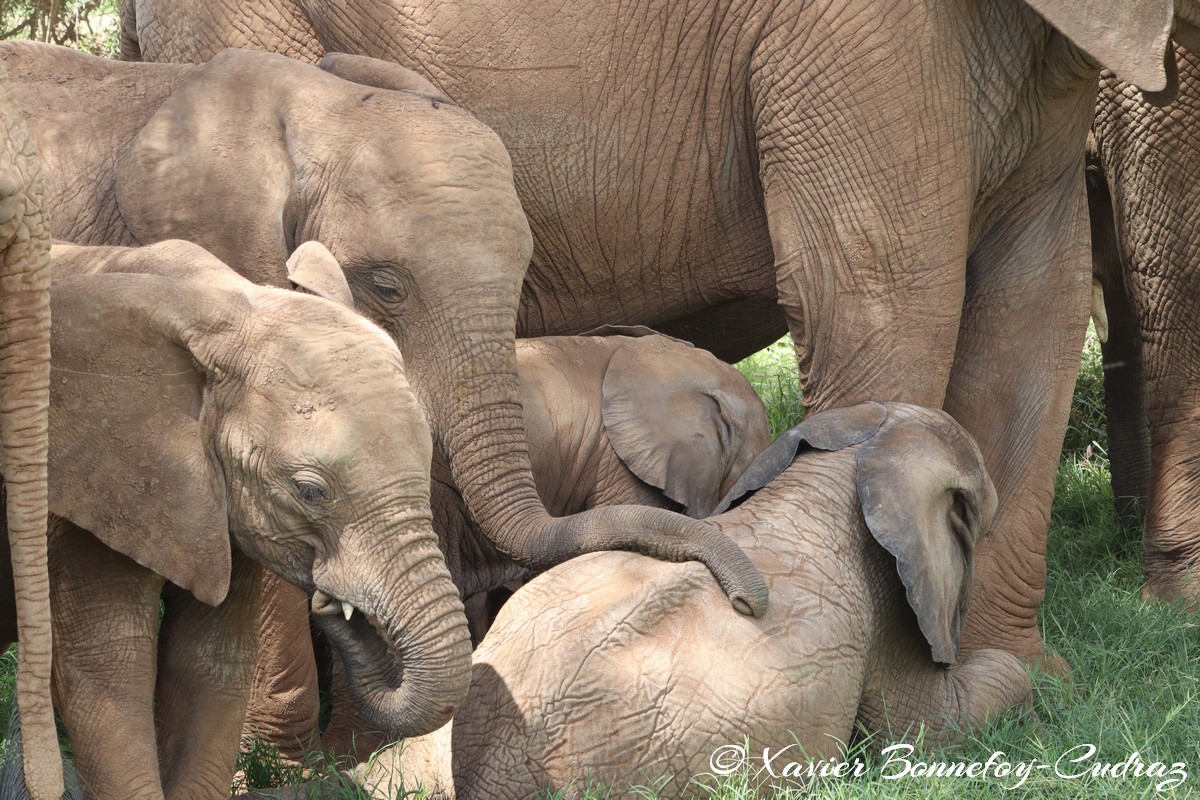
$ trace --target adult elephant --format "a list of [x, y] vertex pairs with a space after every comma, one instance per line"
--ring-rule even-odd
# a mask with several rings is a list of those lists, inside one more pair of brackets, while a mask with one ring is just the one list
[[[743, 613], [763, 613], [766, 586], [743, 553], [705, 524], [658, 509], [618, 507], [557, 519], [548, 516], [533, 485], [521, 412], [513, 346], [519, 293], [531, 249], [528, 225], [514, 190], [509, 158], [495, 134], [408, 69], [366, 58], [329, 58], [320, 69], [276, 55], [230, 50], [200, 67], [120, 63], [46, 45], [8, 42], [0, 50], [46, 166], [47, 189], [56, 209], [54, 236], [81, 244], [146, 244], [176, 237], [199, 243], [255, 283], [289, 286], [284, 264], [299, 243], [311, 238], [327, 246], [345, 269], [355, 306], [395, 338], [470, 511], [499, 550], [537, 570], [590, 550], [632, 548], [668, 559], [703, 559]], [[337, 75], [372, 81], [369, 87]]]
[[[525, 281], [518, 331], [527, 336], [579, 332], [600, 322], [645, 324], [686, 335], [732, 359], [779, 334], [777, 299], [796, 342], [806, 402], [813, 411], [875, 398], [945, 408], [977, 438], [1001, 497], [994, 532], [978, 556], [978, 593], [963, 637], [967, 649], [994, 645], [1034, 659], [1043, 653], [1035, 612], [1043, 597], [1045, 536], [1055, 471], [1086, 319], [1087, 237], [1082, 158], [1101, 63], [1150, 90], [1164, 86], [1163, 56], [1173, 13], [1171, 0], [947, 0], [738, 2], [602, 4], [552, 14], [535, 0], [470, 0], [454, 3], [353, 0], [334, 4], [302, 0], [123, 0], [124, 54], [149, 60], [203, 61], [228, 44], [262, 47], [313, 60], [328, 49], [361, 53], [413, 67], [497, 131], [513, 158], [515, 182], [534, 234], [533, 259]], [[740, 352], [708, 340], [711, 332], [757, 316], [759, 340], [739, 335]]]
[[7, 496], [6, 524], [10, 543], [15, 605], [9, 611], [21, 640], [16, 688], [18, 708], [25, 733], [24, 772], [30, 796], [36, 800], [56, 799], [62, 792], [61, 764], [50, 696], [51, 641], [46, 542], [47, 498], [47, 419], [49, 399], [50, 321], [49, 223], [35, 149], [7, 87], [5, 73], [0, 66], [0, 445], [3, 449], [3, 470]]
[[1094, 267], [1102, 288], [1109, 333], [1103, 348], [1107, 418], [1113, 487], [1120, 511], [1130, 521], [1140, 522], [1144, 512], [1145, 599], [1182, 599], [1192, 605], [1200, 605], [1200, 512], [1200, 471], [1195, 460], [1200, 444], [1200, 229], [1197, 225], [1200, 191], [1195, 179], [1200, 156], [1200, 38], [1175, 47], [1178, 70], [1177, 96], [1167, 103], [1142, 95], [1136, 88], [1107, 73], [1101, 81], [1088, 184], [1093, 226]]

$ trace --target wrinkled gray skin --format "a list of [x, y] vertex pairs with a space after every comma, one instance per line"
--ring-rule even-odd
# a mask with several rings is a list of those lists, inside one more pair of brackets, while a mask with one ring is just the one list
[[968, 598], [975, 545], [989, 525], [997, 501], [978, 449], [968, 435], [943, 412], [895, 404], [868, 404], [816, 414], [765, 452], [738, 483], [765, 487], [736, 508], [710, 520], [749, 552], [768, 578], [772, 602], [764, 619], [743, 619], [714, 603], [715, 594], [694, 566], [662, 564], [632, 554], [595, 554], [571, 561], [533, 580], [510, 598], [476, 655], [468, 700], [449, 726], [397, 747], [365, 770], [364, 782], [380, 791], [390, 782], [436, 789], [464, 800], [529, 797], [537, 786], [581, 788], [585, 776], [624, 797], [630, 786], [670, 778], [660, 797], [692, 796], [698, 792], [687, 780], [713, 771], [710, 755], [748, 739], [753, 771], [765, 746], [778, 750], [797, 741], [776, 766], [837, 755], [858, 722], [869, 732], [914, 736], [923, 724], [925, 743], [938, 744], [1010, 707], [1028, 705], [1032, 684], [1024, 666], [1008, 652], [984, 649], [952, 666]]
[[[444, 723], [463, 700], [469, 675], [469, 636], [458, 595], [437, 545], [428, 498], [431, 439], [423, 413], [404, 375], [401, 354], [385, 333], [343, 305], [300, 293], [253, 285], [193, 243], [170, 241], [143, 248], [54, 247], [49, 547], [57, 703], [87, 795], [100, 799], [227, 798], [257, 650], [259, 581], [264, 565], [307, 593], [317, 624], [342, 657], [356, 702], [379, 727], [429, 731]], [[319, 257], [329, 273], [341, 275], [337, 263], [320, 247], [306, 250], [309, 269]], [[4, 627], [0, 641], [12, 641], [16, 632]]]
[[767, 601], [760, 576], [738, 550], [706, 526], [657, 509], [610, 508], [553, 520], [536, 497], [523, 430], [513, 347], [519, 292], [532, 248], [529, 227], [514, 189], [509, 157], [495, 134], [408, 69], [367, 58], [330, 56], [319, 69], [278, 56], [230, 50], [199, 67], [120, 63], [32, 43], [3, 43], [0, 56], [12, 75], [14, 92], [45, 159], [48, 200], [55, 207], [54, 236], [82, 244], [144, 244], [172, 237], [198, 242], [255, 283], [287, 286], [282, 265], [300, 242], [311, 239], [325, 244], [344, 267], [356, 307], [396, 339], [464, 499], [496, 548], [536, 569], [591, 550], [631, 548], [668, 558], [705, 560], [743, 613], [759, 613]]
[[228, 45], [270, 49], [311, 61], [332, 50], [385, 58], [415, 69], [496, 131], [512, 155], [516, 186], [533, 231], [533, 251], [517, 326], [521, 336], [576, 333], [603, 322], [652, 325], [735, 360], [789, 329], [796, 342], [805, 401], [813, 411], [882, 398], [945, 408], [977, 438], [1001, 497], [995, 531], [979, 555], [979, 590], [965, 635], [966, 647], [1003, 647], [1031, 659], [1043, 654], [1035, 613], [1043, 597], [1045, 537], [1055, 474], [1086, 317], [1088, 261], [1082, 158], [1101, 64], [1149, 90], [1164, 86], [1163, 57], [1173, 13], [1183, 26], [1197, 19], [1195, 0], [844, 0], [717, 0], [701, 5], [673, 0], [597, 3], [564, 14], [533, 0], [122, 0], [124, 57], [160, 61], [202, 61]]
[[1108, 73], [1102, 78], [1089, 171], [1089, 198], [1093, 223], [1094, 268], [1102, 289], [1108, 339], [1103, 345], [1106, 411], [1114, 495], [1123, 518], [1136, 526], [1144, 520], [1145, 581], [1143, 599], [1181, 600], [1200, 607], [1200, 440], [1200, 186], [1200, 38], [1177, 45], [1178, 87], [1174, 99], [1148, 97]]
[[[629, 504], [678, 508], [696, 517], [708, 515], [758, 453], [770, 443], [768, 420], [761, 401], [741, 373], [706, 352], [645, 329], [610, 328], [601, 335], [517, 340], [517, 355], [528, 439], [538, 492], [551, 513], [564, 515], [606, 505]], [[245, 733], [276, 743], [287, 757], [300, 759], [304, 749], [318, 749], [363, 760], [389, 738], [354, 708], [337, 665], [333, 665], [333, 715], [326, 729], [317, 736], [319, 709], [317, 669], [310, 643], [306, 603], [284, 584], [265, 595], [260, 653]], [[432, 468], [431, 502], [435, 527], [452, 576], [466, 602], [474, 641], [482, 639], [500, 598], [489, 599], [490, 589], [527, 578], [530, 571], [495, 551], [472, 520], [443, 460], [435, 456]]]
[[50, 345], [49, 268], [50, 227], [36, 150], [9, 92], [6, 73], [0, 65], [0, 443], [4, 475], [8, 482], [5, 526], [10, 538], [11, 560], [0, 565], [0, 577], [14, 585], [14, 603], [5, 610], [5, 623], [20, 629], [21, 643], [15, 688], [17, 705], [31, 745], [23, 752], [23, 773], [33, 800], [51, 800], [61, 793], [63, 780], [51, 699], [51, 653], [52, 645], [46, 541], [47, 507], [47, 467]]

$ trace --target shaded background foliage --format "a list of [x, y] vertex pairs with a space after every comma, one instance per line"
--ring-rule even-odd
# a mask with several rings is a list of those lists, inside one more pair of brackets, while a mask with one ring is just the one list
[[97, 55], [115, 57], [119, 50], [119, 0], [0, 0], [0, 39], [26, 39], [70, 46]]

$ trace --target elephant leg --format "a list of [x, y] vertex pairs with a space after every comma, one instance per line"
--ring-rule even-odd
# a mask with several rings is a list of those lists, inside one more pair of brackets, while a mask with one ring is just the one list
[[[926, 60], [932, 49], [909, 39], [895, 46], [871, 34], [914, 27], [899, 6], [886, 5], [866, 28], [848, 16], [822, 33], [820, 47], [789, 29], [772, 32], [757, 48], [750, 71], [761, 184], [775, 264], [777, 294], [796, 347], [805, 406], [814, 411], [868, 401], [899, 401], [940, 408], [949, 378], [961, 308], [969, 228], [970, 188], [961, 176], [972, 171], [966, 155], [918, 144], [925, 136], [914, 128], [921, 116], [939, 118], [952, 112], [937, 106], [943, 99], [914, 84], [910, 76], [938, 70]], [[847, 70], [839, 64], [888, 58], [889, 70]], [[904, 99], [929, 104], [915, 115]], [[806, 63], [806, 76], [783, 67]], [[933, 35], [918, 28], [910, 36]]]
[[330, 684], [332, 713], [328, 724], [322, 734], [322, 744], [327, 752], [332, 752], [339, 760], [346, 759], [353, 763], [360, 763], [366, 760], [389, 740], [388, 734], [371, 723], [359, 709], [349, 686], [346, 671], [341, 659], [335, 656], [331, 664]]
[[159, 635], [159, 659], [157, 693], [158, 742], [163, 786], [166, 798], [227, 797], [234, 773], [239, 740], [252, 678], [258, 638], [258, 605], [262, 568], [235, 551], [229, 590], [225, 600], [215, 608], [201, 603], [189, 593], [170, 585], [164, 593], [165, 608]]
[[[945, 408], [977, 439], [1000, 501], [990, 532], [977, 545], [974, 564], [974, 589], [959, 648], [964, 654], [984, 647], [1004, 649], [1028, 660], [1043, 662], [1044, 651], [1035, 616], [1044, 597], [1046, 536], [1058, 464], [1088, 317], [1091, 280], [1081, 154], [1076, 170], [1032, 162], [1001, 187], [1001, 197], [1012, 198], [1011, 207], [991, 209], [992, 220], [971, 256], [962, 324]], [[1062, 176], [1046, 188], [1046, 174]], [[1050, 667], [1063, 670], [1065, 665], [1052, 661]]]
[[869, 731], [884, 731], [897, 738], [914, 737], [920, 733], [926, 746], [934, 747], [949, 743], [960, 737], [962, 730], [980, 726], [1010, 709], [1029, 710], [1032, 704], [1032, 681], [1028, 670], [1016, 656], [1005, 651], [986, 649], [974, 652], [948, 671], [929, 664], [927, 650], [922, 651], [918, 658], [896, 657], [896, 653], [888, 653], [888, 691], [879, 691], [879, 686], [866, 693], [859, 711], [859, 722]]
[[71, 742], [77, 770], [86, 797], [104, 800], [163, 800], [156, 748], [154, 716], [155, 663], [159, 602], [163, 579], [108, 547], [80, 528], [61, 520], [52, 525], [50, 558], [54, 628], [54, 671], [60, 715]]
[[309, 601], [307, 593], [272, 573], [267, 572], [263, 575], [258, 653], [249, 703], [243, 731], [243, 741], [256, 737], [276, 745], [285, 759], [300, 763], [306, 752], [321, 749], [318, 729], [320, 705], [317, 668], [309, 625]]
[[1150, 460], [1150, 434], [1147, 416], [1144, 374], [1138, 321], [1124, 278], [1127, 267], [1118, 238], [1110, 188], [1098, 167], [1089, 167], [1087, 183], [1092, 246], [1093, 274], [1101, 283], [1108, 326], [1107, 340], [1102, 345], [1106, 426], [1111, 477], [1116, 512], [1126, 527], [1133, 530], [1141, 529], [1149, 484]]
[[[1157, 322], [1168, 332], [1165, 336], [1145, 337], [1143, 348], [1148, 376], [1147, 401], [1151, 440], [1150, 486], [1144, 534], [1145, 578], [1142, 594], [1144, 600], [1182, 600], [1191, 607], [1200, 608], [1200, 445], [1200, 389], [1196, 369], [1200, 362], [1200, 349], [1194, 322], [1166, 319], [1182, 309], [1163, 308]], [[1180, 294], [1179, 299], [1160, 304], [1187, 306], [1196, 295]], [[1196, 274], [1195, 284], [1200, 284], [1200, 273]]]

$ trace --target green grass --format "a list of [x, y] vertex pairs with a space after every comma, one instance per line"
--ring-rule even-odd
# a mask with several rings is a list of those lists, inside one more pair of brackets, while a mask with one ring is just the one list
[[[1035, 673], [1034, 717], [1013, 713], [978, 731], [967, 731], [955, 746], [917, 751], [912, 760], [964, 762], [982, 761], [999, 751], [1010, 761], [1053, 765], [1064, 752], [1088, 743], [1098, 747], [1095, 761], [1121, 762], [1137, 751], [1145, 762], [1185, 763], [1189, 777], [1180, 785], [1156, 794], [1153, 779], [1059, 778], [1052, 769], [1034, 771], [1019, 790], [1004, 789], [1014, 779], [976, 778], [883, 779], [881, 748], [891, 743], [881, 738], [857, 742], [849, 757], [863, 759], [866, 776], [774, 789], [759, 775], [745, 773], [696, 779], [691, 794], [705, 800], [749, 800], [753, 798], [894, 798], [962, 800], [969, 798], [1077, 798], [1200, 797], [1200, 619], [1176, 607], [1140, 603], [1141, 541], [1121, 528], [1113, 512], [1103, 429], [1102, 383], [1097, 343], [1091, 336], [1084, 357], [1059, 471], [1048, 545], [1047, 597], [1039, 618], [1047, 646], [1073, 666], [1070, 681]], [[784, 340], [738, 365], [765, 399], [775, 434], [801, 419], [797, 381], [790, 343]], [[240, 762], [248, 786], [266, 786], [306, 779], [324, 779], [320, 797], [359, 800], [362, 791], [332, 770], [315, 767], [305, 773], [282, 765], [269, 747], [258, 746]], [[11, 679], [0, 681], [0, 716], [11, 706]], [[604, 786], [581, 784], [584, 798], [608, 797]], [[559, 798], [567, 793], [530, 790], [530, 797]], [[639, 797], [657, 797], [652, 784], [635, 792]], [[422, 792], [400, 789], [395, 796], [419, 798]], [[11, 660], [0, 665], [6, 676], [11, 674]]]

